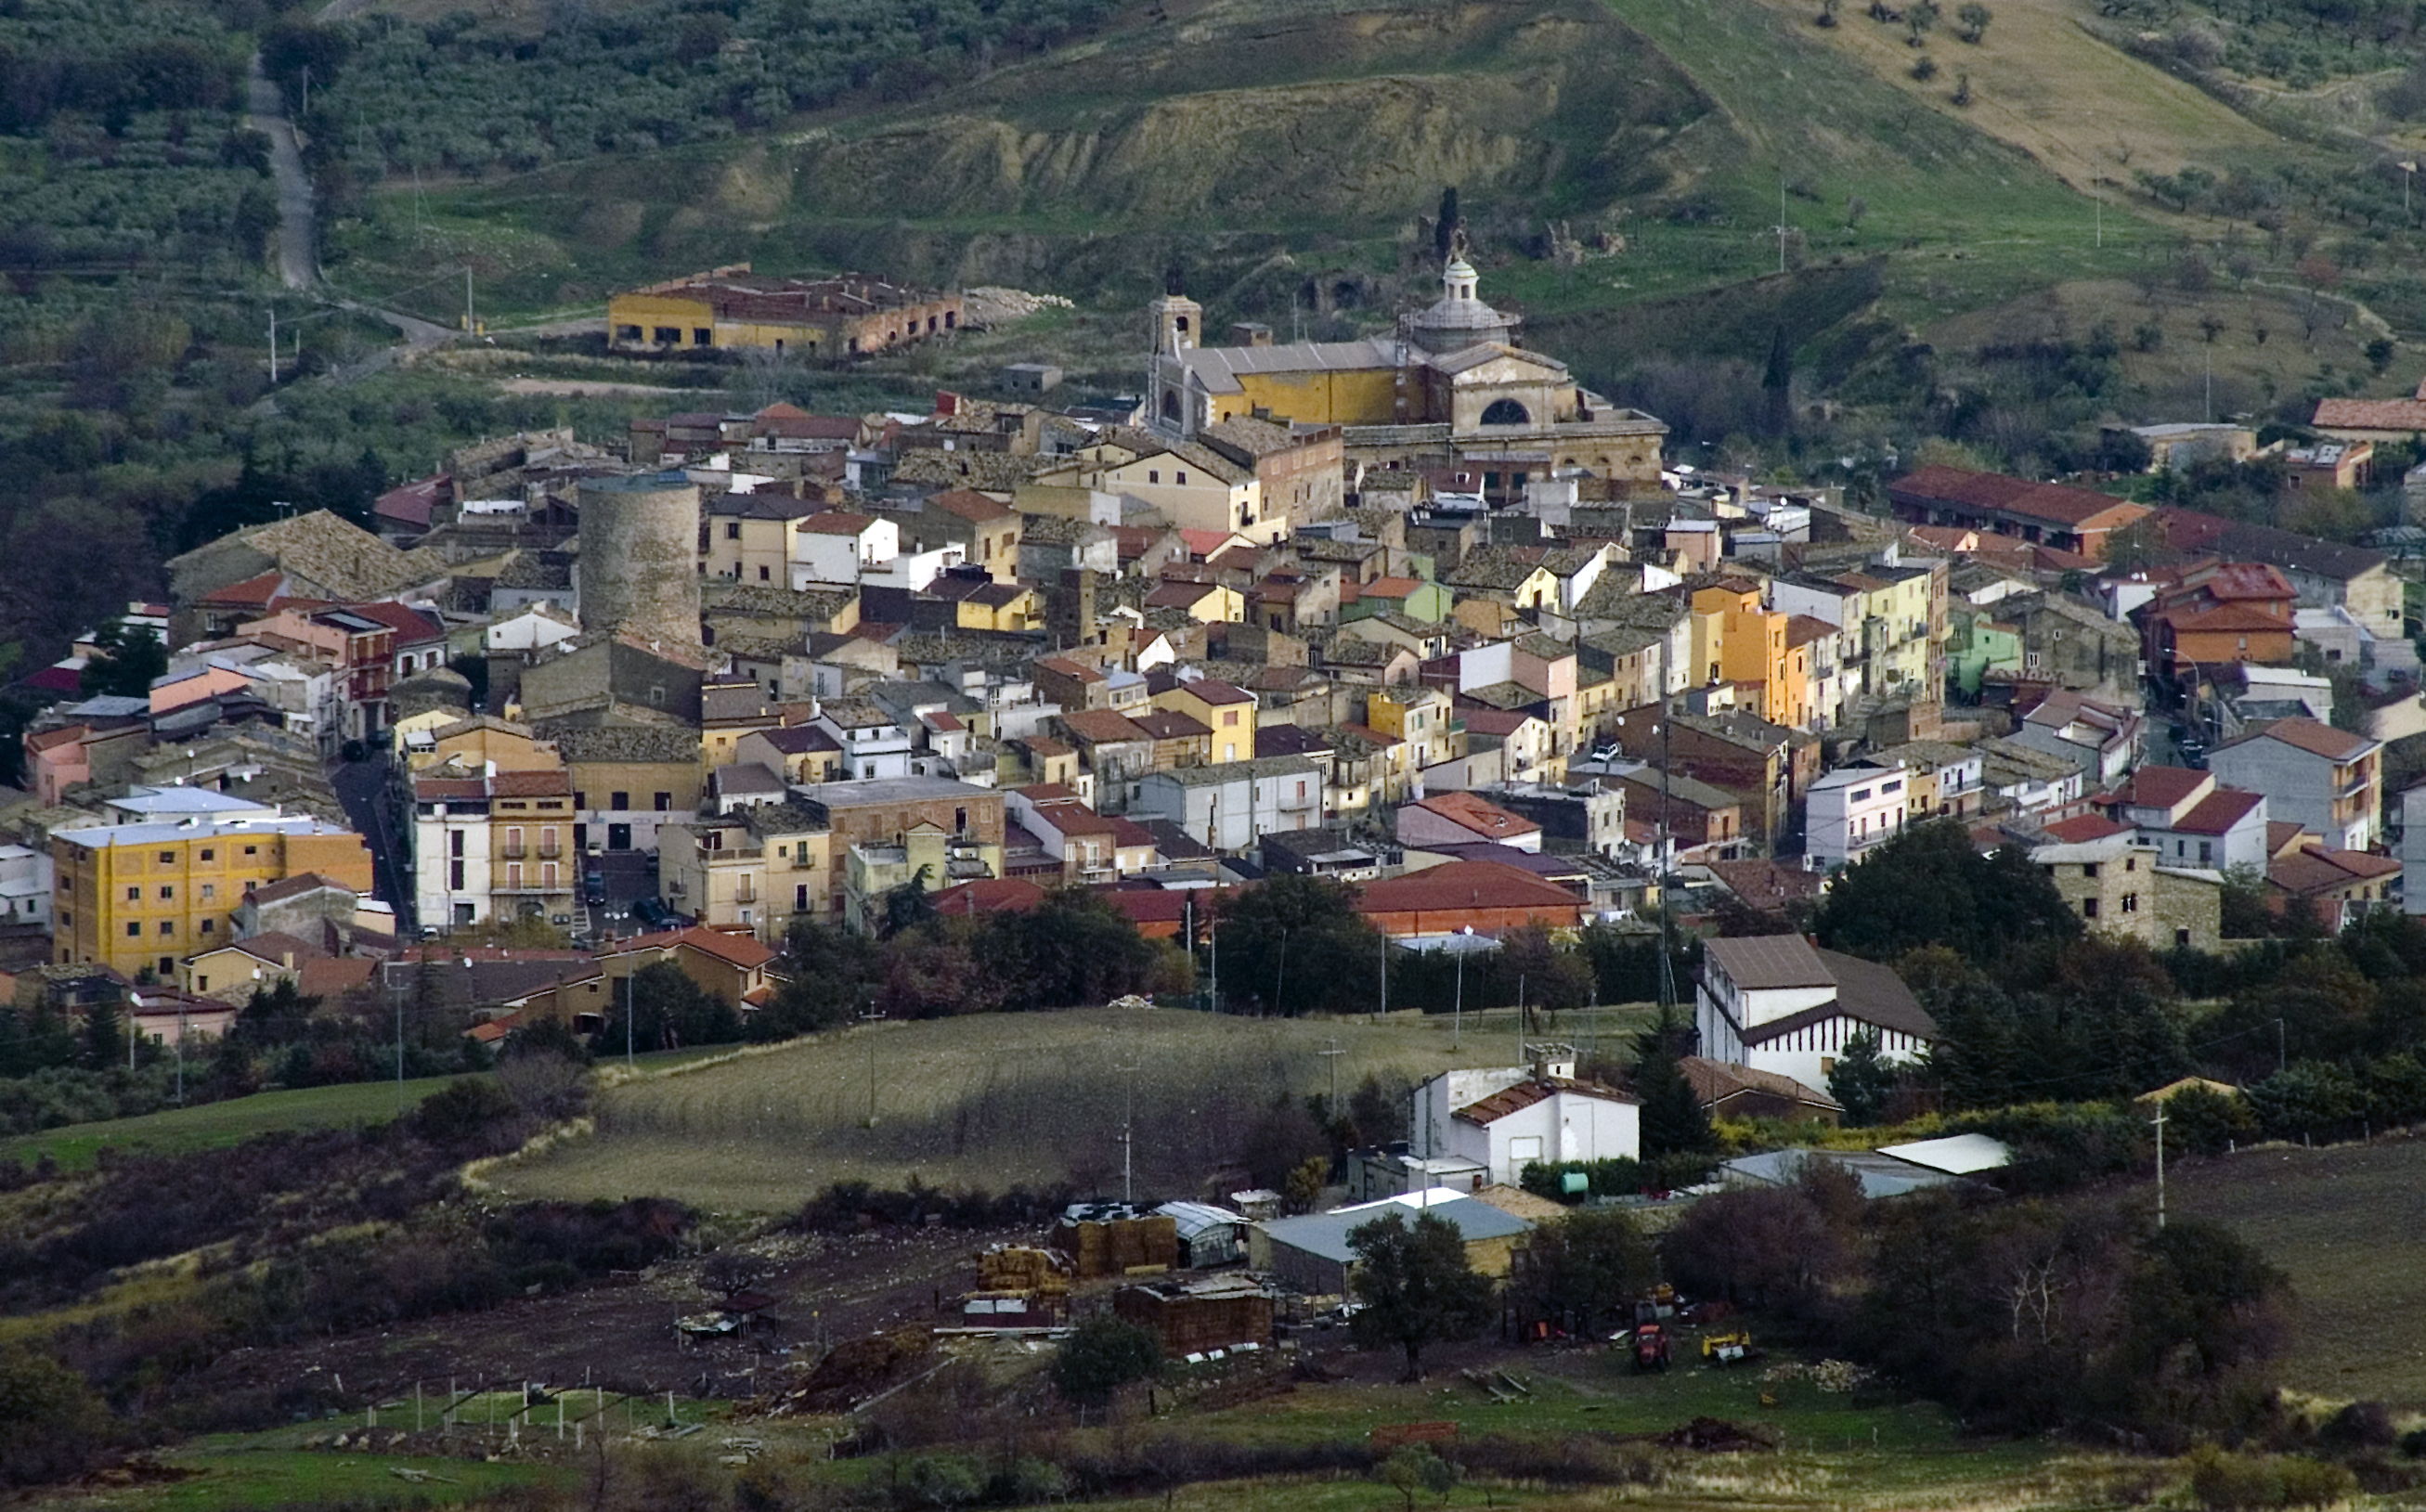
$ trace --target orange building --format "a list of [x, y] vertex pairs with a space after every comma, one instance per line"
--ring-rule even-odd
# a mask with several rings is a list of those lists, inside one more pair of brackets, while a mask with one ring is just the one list
[[1810, 669], [1808, 647], [1789, 644], [1790, 615], [1764, 608], [1759, 585], [1739, 581], [1702, 588], [1691, 597], [1693, 666], [1706, 683], [1728, 683], [1757, 691], [1751, 705], [1766, 721], [1798, 727], [1806, 721]]

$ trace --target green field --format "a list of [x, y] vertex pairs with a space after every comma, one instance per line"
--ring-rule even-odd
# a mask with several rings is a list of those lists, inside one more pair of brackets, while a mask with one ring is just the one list
[[[480, 1179], [511, 1197], [576, 1198], [658, 1195], [721, 1211], [786, 1212], [834, 1181], [859, 1179], [897, 1186], [914, 1175], [934, 1185], [988, 1189], [1065, 1181], [1098, 1190], [1119, 1191], [1124, 1118], [1135, 1117], [1134, 1170], [1142, 1190], [1191, 1191], [1233, 1159], [1242, 1137], [1277, 1096], [1329, 1092], [1334, 1047], [1342, 1099], [1369, 1074], [1404, 1084], [1452, 1067], [1513, 1063], [1512, 1013], [1467, 1014], [1461, 1041], [1448, 1017], [1395, 1014], [1380, 1020], [1260, 1020], [1177, 1011], [1105, 1009], [1051, 1013], [977, 1015], [815, 1037], [687, 1072], [643, 1078], [601, 1095], [594, 1135], [486, 1167]], [[1596, 1033], [1607, 1041], [1640, 1024], [1641, 1009], [1601, 1012]], [[1579, 1040], [1593, 1027], [1571, 1014], [1554, 1032]]]
[[2295, 1292], [2291, 1348], [2281, 1375], [2287, 1385], [2336, 1400], [2371, 1398], [2426, 1410], [2426, 1139], [2397, 1137], [2315, 1150], [2269, 1145], [2223, 1158], [2181, 1163], [2169, 1171], [2168, 1198], [2172, 1210], [2224, 1221], [2259, 1247], [2290, 1277]]
[[[89, 1169], [103, 1147], [176, 1154], [230, 1147], [262, 1134], [299, 1130], [366, 1125], [386, 1121], [450, 1084], [456, 1077], [430, 1077], [397, 1082], [371, 1082], [268, 1092], [121, 1119], [63, 1126], [0, 1141], [0, 1158], [30, 1165], [47, 1154], [65, 1171]], [[706, 1047], [642, 1054], [636, 1059], [641, 1070], [661, 1070], [730, 1052], [734, 1047]], [[620, 1059], [609, 1057], [601, 1064], [621, 1067]]]

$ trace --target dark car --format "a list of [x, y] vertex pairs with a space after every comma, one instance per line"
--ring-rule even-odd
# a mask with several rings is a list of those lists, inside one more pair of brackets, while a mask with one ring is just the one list
[[603, 871], [592, 869], [585, 872], [583, 883], [583, 896], [585, 904], [592, 906], [604, 905], [606, 897], [606, 883]]
[[655, 897], [644, 897], [634, 902], [631, 911], [633, 917], [649, 929], [663, 929], [672, 926], [673, 913], [661, 899]]

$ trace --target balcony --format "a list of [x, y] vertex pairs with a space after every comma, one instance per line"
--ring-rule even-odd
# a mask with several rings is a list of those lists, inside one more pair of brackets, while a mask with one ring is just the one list
[[752, 905], [761, 901], [759, 893], [752, 883], [745, 881], [736, 892], [733, 898], [734, 904], [745, 906]]
[[519, 861], [526, 860], [530, 852], [523, 843], [509, 842], [501, 848], [498, 854], [501, 859], [508, 861]]

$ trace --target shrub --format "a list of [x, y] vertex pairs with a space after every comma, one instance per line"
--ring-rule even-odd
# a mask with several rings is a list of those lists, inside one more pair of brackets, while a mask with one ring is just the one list
[[1083, 1406], [1104, 1406], [1120, 1387], [1152, 1375], [1160, 1363], [1160, 1347], [1152, 1333], [1117, 1318], [1101, 1314], [1079, 1324], [1062, 1343], [1052, 1366], [1055, 1387], [1068, 1401]]

